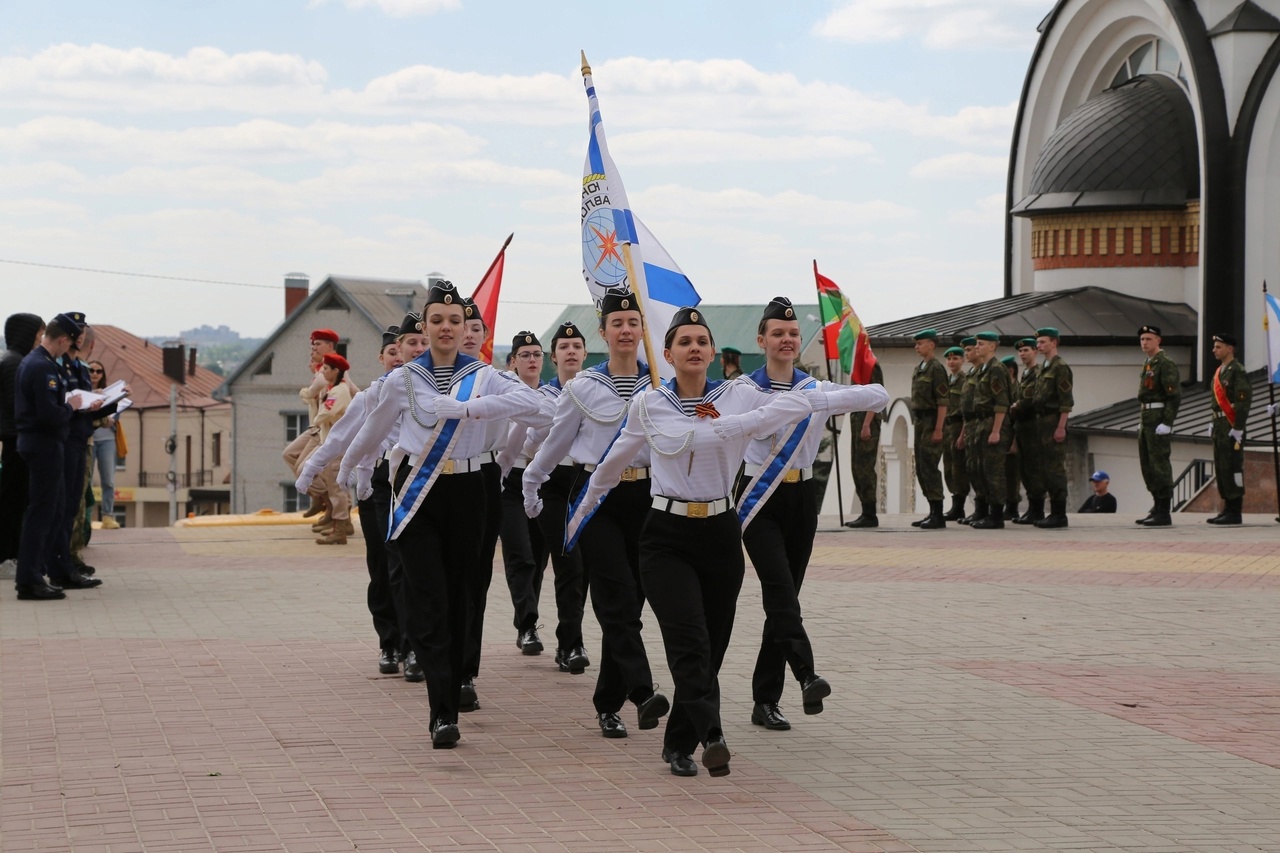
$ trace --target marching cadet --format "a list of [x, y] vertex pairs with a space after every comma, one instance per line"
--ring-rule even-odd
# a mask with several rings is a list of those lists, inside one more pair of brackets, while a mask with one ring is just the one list
[[[523, 509], [522, 477], [528, 460], [515, 458], [508, 471], [502, 464], [502, 516], [500, 532], [505, 575], [514, 610], [513, 622], [517, 635], [516, 646], [524, 655], [536, 655], [542, 652], [543, 644], [538, 634], [538, 603], [548, 555], [537, 522], [528, 518]], [[513, 337], [511, 349], [517, 378], [533, 389], [539, 390], [544, 353], [541, 343], [532, 331], [520, 331]], [[523, 448], [528, 432], [528, 428], [512, 425], [504, 448], [514, 440]]]
[[[594, 512], [639, 453], [652, 450], [651, 506], [639, 545], [643, 582], [659, 625], [675, 685], [674, 704], [664, 736], [663, 758], [675, 776], [693, 776], [698, 770], [691, 757], [699, 742], [703, 745], [701, 763], [713, 777], [728, 775], [730, 755], [721, 724], [718, 674], [731, 635], [744, 569], [741, 526], [730, 491], [751, 438], [776, 432], [789, 425], [857, 409], [879, 410], [889, 399], [882, 386], [836, 386], [831, 389], [770, 394], [745, 381], [709, 382], [706, 375], [714, 354], [714, 342], [701, 309], [685, 307], [676, 312], [664, 339], [664, 357], [675, 369], [675, 378], [632, 399], [622, 431], [594, 473], [570, 520], [569, 537]], [[804, 430], [792, 430], [765, 463], [775, 485], [789, 467]]]
[[[845, 523], [845, 527], [856, 529], [878, 527], [878, 467], [881, 426], [886, 417], [885, 412], [851, 412], [850, 417], [852, 470], [854, 485], [862, 510], [861, 515]], [[884, 385], [883, 370], [878, 361], [872, 368], [871, 384]]]
[[[312, 377], [308, 385], [299, 391], [299, 397], [308, 404], [309, 425], [284, 450], [282, 455], [291, 472], [298, 476], [303, 464], [319, 445], [319, 428], [313, 423], [318, 410], [318, 400], [323, 388], [323, 377], [320, 373], [324, 355], [336, 352], [336, 346], [340, 339], [337, 333], [330, 329], [314, 329], [310, 336], [310, 368]], [[327, 497], [323, 491], [317, 491], [312, 497], [312, 504], [303, 517], [308, 517], [318, 514], [327, 509]], [[322, 519], [327, 525], [327, 511]], [[312, 531], [321, 532], [314, 527]]]
[[1058, 353], [1059, 329], [1052, 327], [1043, 327], [1036, 331], [1036, 348], [1045, 359], [1037, 370], [1033, 403], [1036, 414], [1035, 418], [1038, 453], [1036, 468], [1049, 498], [1050, 512], [1048, 516], [1035, 522], [1036, 528], [1047, 529], [1064, 528], [1068, 526], [1067, 510], [1068, 486], [1066, 463], [1067, 446], [1066, 441], [1068, 418], [1074, 406], [1072, 370]]
[[[1004, 521], [1015, 521], [1018, 517], [1018, 506], [1021, 500], [1018, 452], [1015, 439], [1011, 438], [1005, 464], [1006, 499], [1003, 514]], [[1001, 362], [1008, 370], [1011, 401], [1010, 414], [1007, 418], [1011, 425], [1010, 430], [1012, 435], [1013, 427], [1012, 406], [1016, 404], [1016, 394], [1019, 383], [1018, 360], [1015, 355], [1002, 357]]]
[[[562, 546], [569, 499], [575, 477], [574, 461], [567, 456], [555, 467], [539, 492], [545, 506], [535, 520], [528, 520], [522, 506], [523, 476], [530, 460], [550, 432], [549, 428], [535, 429], [512, 428], [507, 447], [498, 459], [504, 471], [504, 524], [509, 492], [514, 481], [520, 521], [538, 524], [541, 541], [552, 562], [557, 616], [555, 662], [560, 672], [582, 674], [590, 663], [583, 644], [582, 631], [585, 591], [581, 552], [577, 549], [565, 554]], [[551, 340], [550, 357], [556, 368], [556, 376], [538, 389], [552, 404], [557, 403], [565, 388], [580, 371], [587, 352], [581, 330], [572, 323], [566, 321], [557, 328]], [[512, 594], [517, 612], [517, 631], [522, 623], [536, 626], [543, 569], [539, 568], [537, 574], [527, 578], [519, 592], [513, 585]], [[521, 606], [528, 615], [521, 619]]]
[[1045, 497], [1042, 473], [1040, 469], [1041, 445], [1037, 427], [1037, 416], [1035, 406], [1035, 393], [1038, 370], [1036, 338], [1030, 337], [1016, 341], [1017, 356], [1023, 367], [1022, 373], [1017, 386], [1013, 391], [1015, 398], [1008, 417], [1013, 421], [1014, 435], [1013, 446], [1015, 450], [1016, 470], [1026, 491], [1028, 502], [1028, 509], [1024, 514], [1012, 520], [1018, 525], [1032, 524], [1044, 518], [1044, 503]]
[[946, 521], [961, 521], [965, 516], [964, 508], [970, 488], [966, 462], [966, 451], [959, 445], [964, 423], [962, 403], [962, 392], [966, 376], [963, 369], [965, 362], [965, 350], [959, 346], [951, 346], [944, 353], [948, 371], [948, 406], [943, 435], [943, 465], [945, 482], [952, 499], [952, 506], [943, 517]]
[[977, 420], [972, 451], [979, 459], [978, 469], [984, 485], [987, 508], [986, 516], [971, 522], [972, 529], [1002, 529], [1004, 525], [1003, 511], [1006, 487], [1005, 466], [1013, 431], [1007, 420], [1008, 409], [1011, 404], [1011, 390], [1007, 370], [995, 354], [1000, 336], [996, 332], [983, 331], [976, 335], [975, 357], [983, 361], [977, 372], [974, 394], [974, 415]]
[[[322, 447], [334, 424], [342, 418], [352, 399], [351, 389], [344, 380], [350, 368], [348, 361], [336, 353], [329, 353], [323, 356], [319, 375], [323, 377], [327, 385], [311, 423], [319, 428], [318, 439]], [[336, 476], [339, 460], [336, 456], [318, 476], [324, 481], [329, 508], [328, 515], [331, 526], [321, 531], [321, 536], [314, 541], [321, 545], [347, 545], [347, 537], [354, 534], [354, 527], [350, 517], [350, 497], [347, 484], [337, 482]]]
[[[642, 448], [618, 474], [622, 482], [613, 489], [580, 534], [581, 559], [590, 576], [588, 590], [602, 636], [600, 660], [593, 700], [597, 723], [604, 738], [626, 738], [629, 733], [618, 712], [628, 700], [636, 705], [639, 729], [654, 729], [670, 708], [669, 698], [656, 691], [640, 627], [646, 591], [640, 576], [640, 539], [651, 499], [648, 448]], [[573, 496], [576, 503], [590, 475], [619, 433], [633, 396], [642, 393], [650, 375], [649, 366], [639, 359], [643, 320], [633, 293], [615, 290], [607, 292], [600, 301], [600, 333], [607, 346], [609, 359], [581, 373], [563, 390], [556, 407], [552, 428], [525, 470], [522, 483], [526, 515], [539, 518], [545, 507], [539, 492], [560, 466], [572, 460], [577, 470]]]
[[462, 300], [451, 282], [438, 281], [429, 290], [422, 316], [430, 347], [426, 353], [392, 372], [384, 383], [379, 400], [343, 457], [339, 480], [345, 483], [358, 464], [377, 451], [399, 421], [401, 427], [393, 453], [402, 456], [392, 483], [396, 493], [387, 538], [397, 541], [404, 568], [408, 638], [426, 674], [433, 748], [452, 748], [459, 739], [458, 716], [469, 610], [470, 578], [480, 571], [480, 543], [485, 521], [485, 488], [480, 468], [485, 429], [478, 421], [512, 418], [540, 426], [540, 397], [531, 389], [458, 350], [466, 323]]
[[[809, 562], [817, 526], [818, 510], [813, 467], [827, 420], [812, 415], [790, 430], [757, 437], [746, 446], [744, 471], [735, 494], [743, 527], [742, 541], [758, 576], [766, 619], [752, 680], [753, 708], [750, 721], [769, 730], [789, 730], [791, 725], [779, 708], [787, 666], [800, 685], [804, 712], [809, 715], [820, 713], [831, 688], [825, 679], [816, 673], [813, 649], [804, 627], [798, 596]], [[766, 393], [774, 394], [836, 388], [831, 382], [822, 383], [794, 367], [804, 342], [791, 300], [776, 296], [764, 309], [756, 340], [766, 357], [765, 365], [744, 379]], [[857, 423], [859, 413], [853, 411], [850, 422]], [[873, 501], [863, 506], [870, 509], [875, 520]]]
[[974, 512], [960, 520], [961, 524], [970, 525], [987, 514], [986, 490], [980, 467], [980, 442], [977, 435], [978, 420], [973, 407], [979, 369], [983, 363], [974, 336], [962, 338], [961, 345], [970, 368], [965, 375], [961, 392], [961, 405], [964, 422], [957, 446], [965, 452], [966, 473], [975, 498]]
[[1139, 438], [1139, 461], [1145, 484], [1153, 499], [1153, 506], [1146, 517], [1136, 520], [1136, 524], [1153, 527], [1170, 526], [1173, 483], [1171, 464], [1171, 435], [1181, 396], [1180, 375], [1176, 364], [1162, 351], [1162, 332], [1158, 326], [1145, 325], [1139, 329], [1140, 347], [1146, 356], [1140, 376], [1138, 398], [1141, 408]]
[[1251, 403], [1251, 386], [1245, 369], [1235, 357], [1237, 339], [1233, 335], [1222, 333], [1213, 336], [1213, 354], [1220, 362], [1212, 381], [1212, 402], [1213, 418], [1211, 426], [1217, 487], [1226, 506], [1217, 516], [1207, 519], [1207, 523], [1218, 525], [1237, 525], [1242, 523], [1242, 505], [1244, 493], [1243, 475], [1245, 428]]
[[[379, 672], [383, 674], [399, 674], [401, 661], [405, 663], [406, 679], [420, 681], [425, 677], [410, 677], [410, 665], [422, 674], [416, 660], [410, 661], [405, 629], [402, 580], [398, 554], [385, 542], [391, 502], [391, 491], [384, 445], [375, 461], [358, 466], [356, 491], [362, 522], [361, 527], [366, 546], [366, 563], [370, 578], [367, 590], [367, 604], [380, 645]], [[304, 463], [295, 486], [299, 494], [305, 494], [319, 472], [341, 457], [361, 428], [368, 413], [376, 404], [384, 381], [390, 372], [403, 364], [399, 342], [401, 326], [391, 326], [384, 332], [378, 359], [383, 368], [383, 375], [354, 396], [342, 418], [330, 428], [323, 442]], [[402, 321], [421, 340], [419, 315], [410, 314]], [[419, 345], [414, 357], [422, 351]]]
[[911, 525], [923, 529], [945, 528], [946, 522], [943, 516], [943, 481], [940, 469], [943, 431], [949, 400], [949, 387], [946, 368], [934, 358], [938, 337], [937, 330], [925, 329], [913, 335], [915, 352], [923, 359], [913, 373], [911, 403], [913, 422], [914, 454], [917, 478], [930, 507], [929, 514]]

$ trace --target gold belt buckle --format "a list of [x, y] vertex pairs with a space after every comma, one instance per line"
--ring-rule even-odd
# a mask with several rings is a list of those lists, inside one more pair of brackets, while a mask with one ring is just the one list
[[637, 478], [637, 469], [633, 467], [628, 467], [623, 470], [621, 477], [621, 482], [634, 482]]
[[687, 516], [690, 518], [699, 518], [704, 519], [708, 517], [709, 509], [709, 504], [704, 502], [691, 502], [687, 504]]
[[798, 469], [789, 469], [784, 473], [783, 482], [789, 484], [801, 482], [801, 471]]
[[454, 473], [455, 467], [455, 460], [449, 459], [445, 461], [440, 474], [446, 475], [450, 475]]

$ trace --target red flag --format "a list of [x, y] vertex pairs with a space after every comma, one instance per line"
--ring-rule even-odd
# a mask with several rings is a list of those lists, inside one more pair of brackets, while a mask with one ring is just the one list
[[494, 339], [500, 290], [503, 276], [505, 261], [505, 252], [514, 235], [508, 236], [502, 247], [472, 295], [486, 327], [486, 338], [481, 348], [480, 360], [492, 365], [494, 349]]
[[878, 361], [872, 350], [867, 332], [845, 296], [835, 282], [819, 273], [815, 261], [814, 266], [829, 374], [841, 383], [851, 380], [855, 384], [864, 385], [870, 383], [873, 369]]

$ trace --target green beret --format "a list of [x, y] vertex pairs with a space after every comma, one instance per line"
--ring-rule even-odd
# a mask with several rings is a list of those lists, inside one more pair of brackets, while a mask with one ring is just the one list
[[1036, 330], [1036, 336], [1038, 337], [1042, 336], [1051, 338], [1056, 340], [1060, 338], [1060, 333], [1058, 329], [1054, 327], [1043, 327]]
[[1028, 337], [1017, 341], [1016, 348], [1021, 349], [1025, 347], [1034, 349], [1036, 346], [1036, 339]]
[[966, 336], [961, 341], [961, 346], [966, 347], [971, 347], [976, 345], [976, 338], [972, 336]]
[[740, 356], [742, 352], [738, 349], [731, 346], [726, 346], [721, 348], [721, 353], [725, 354]]
[[1011, 356], [1006, 356], [1001, 359], [1002, 363], [1009, 367], [1014, 367], [1018, 364], [1015, 356], [1009, 355]]
[[913, 340], [931, 340], [936, 343], [938, 339], [938, 332], [934, 329], [930, 328], [919, 331], [913, 335]]
[[976, 334], [977, 340], [984, 341], [999, 343], [999, 337], [998, 333], [989, 331], [984, 331]]
[[953, 355], [962, 356], [964, 355], [964, 350], [959, 346], [952, 346], [945, 351], [944, 356], [949, 356]]

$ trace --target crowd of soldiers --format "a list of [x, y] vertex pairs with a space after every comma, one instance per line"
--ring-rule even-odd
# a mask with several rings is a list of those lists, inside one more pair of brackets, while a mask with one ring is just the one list
[[[997, 357], [1000, 336], [994, 331], [979, 332], [944, 350], [945, 366], [936, 359], [940, 335], [932, 328], [913, 335], [915, 350], [922, 360], [912, 373], [911, 398], [915, 474], [930, 511], [911, 526], [926, 530], [943, 529], [949, 520], [978, 529], [1001, 529], [1008, 522], [1045, 529], [1068, 528], [1067, 426], [1074, 404], [1072, 371], [1059, 352], [1059, 329], [1044, 327], [1015, 342], [1016, 356]], [[1151, 528], [1172, 525], [1173, 478], [1170, 440], [1182, 393], [1178, 366], [1162, 349], [1162, 332], [1158, 326], [1144, 325], [1137, 332], [1144, 356], [1138, 391], [1140, 409], [1139, 458], [1143, 480], [1152, 497], [1152, 509], [1135, 523]], [[1240, 524], [1243, 499], [1243, 442], [1251, 392], [1245, 369], [1235, 357], [1237, 338], [1226, 333], [1213, 336], [1213, 353], [1220, 363], [1212, 382], [1212, 426], [1216, 480], [1224, 510], [1207, 521], [1212, 524]], [[879, 433], [884, 414], [865, 413], [852, 419], [852, 470], [862, 513], [844, 526], [855, 529], [878, 527], [877, 504]], [[1087, 501], [1081, 511], [1113, 511], [1115, 500]], [[883, 384], [882, 368], [876, 363], [871, 381]], [[1095, 472], [1090, 482], [1106, 484], [1105, 472]], [[944, 484], [952, 499], [944, 513]], [[966, 516], [966, 503], [972, 490], [973, 510]], [[1026, 511], [1018, 513], [1023, 491], [1027, 499]]]

